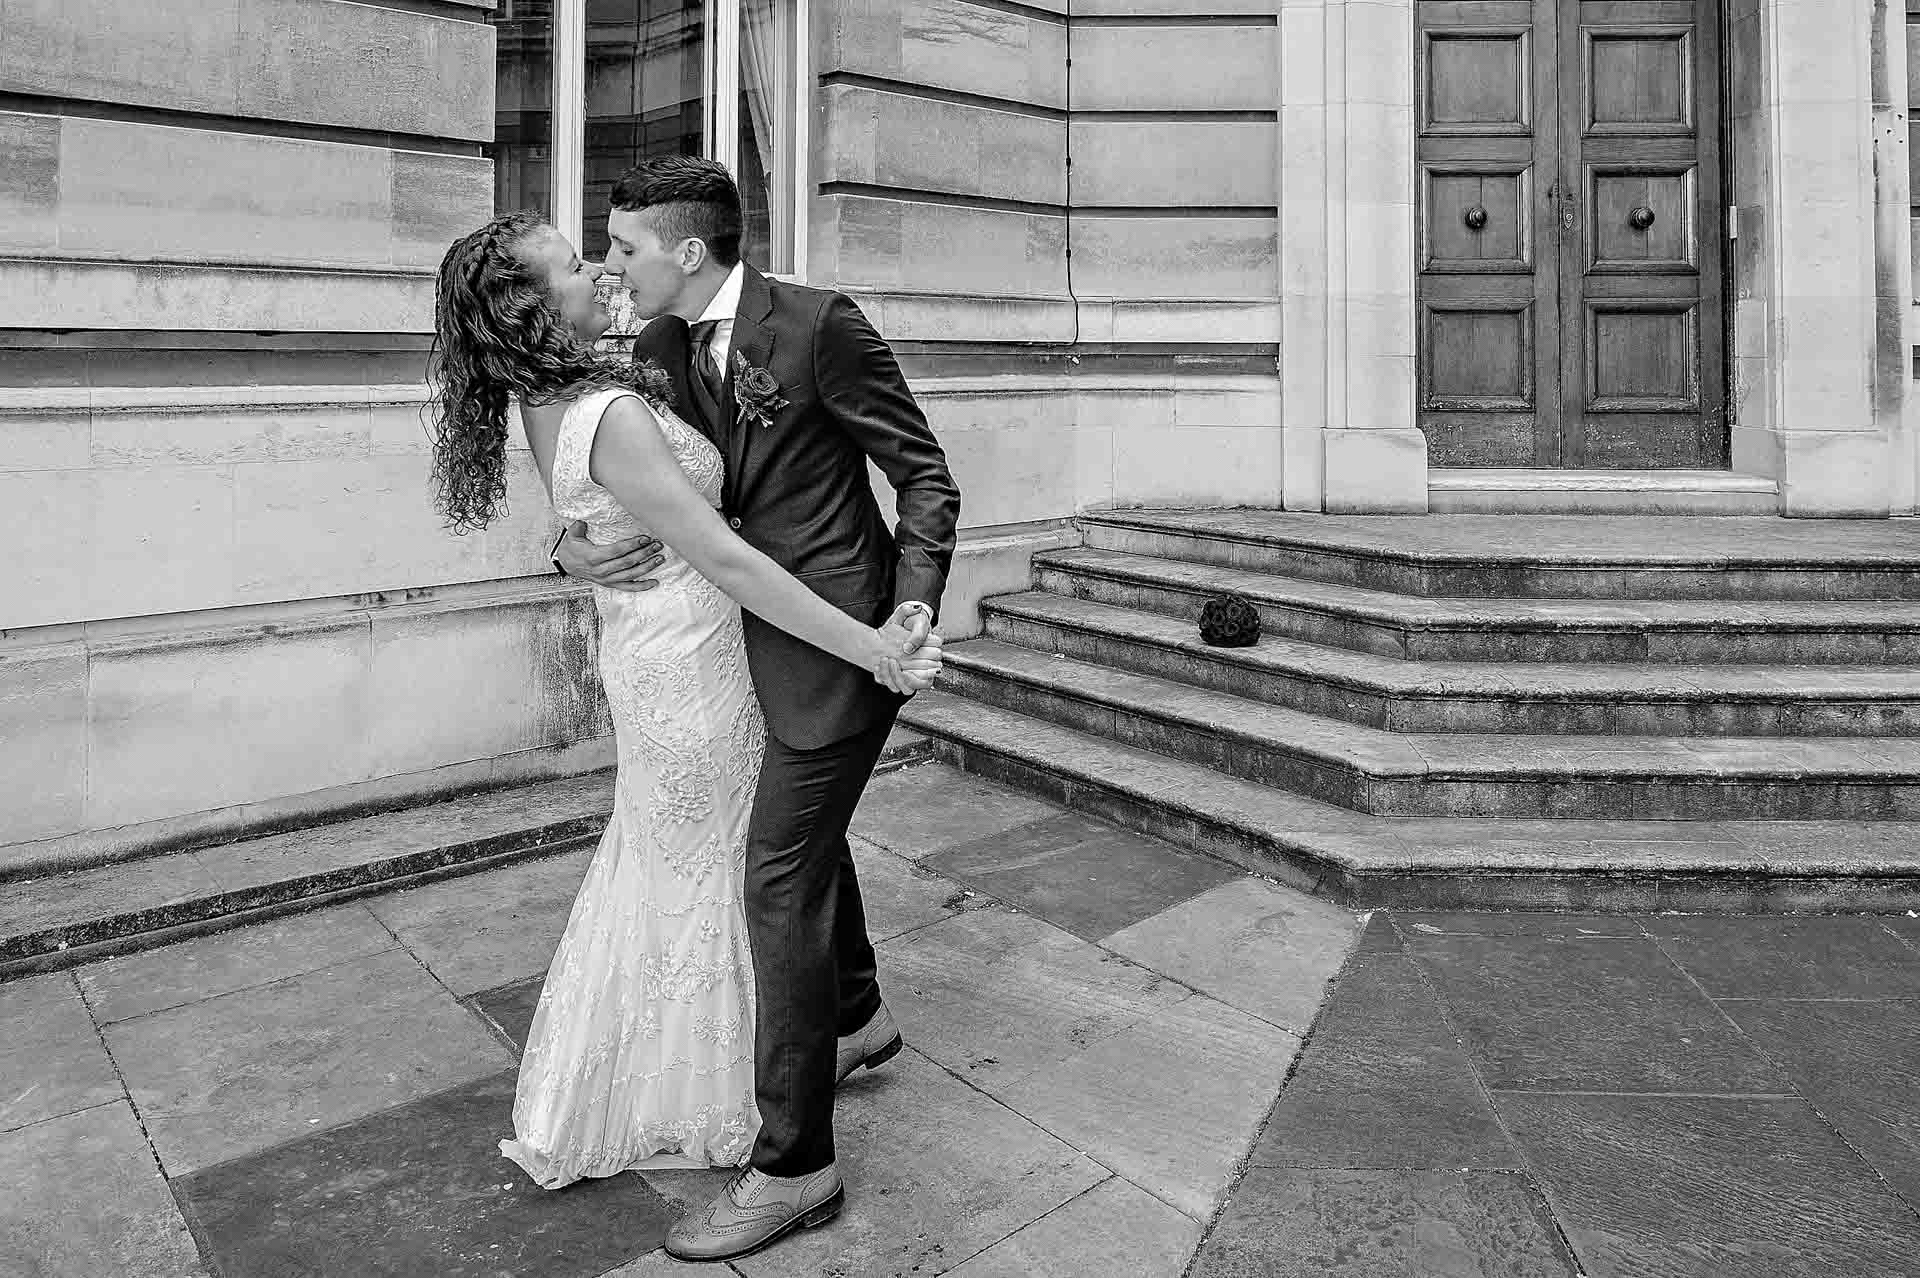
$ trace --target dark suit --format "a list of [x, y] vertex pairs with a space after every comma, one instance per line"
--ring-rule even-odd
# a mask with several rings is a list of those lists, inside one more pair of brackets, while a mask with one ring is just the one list
[[[690, 379], [688, 326], [672, 316], [654, 320], [637, 337], [633, 354], [668, 371], [682, 416], [705, 430], [727, 460], [721, 512], [742, 537], [831, 603], [866, 624], [880, 624], [901, 601], [921, 600], [938, 609], [953, 555], [960, 499], [946, 462], [889, 349], [852, 301], [841, 294], [772, 281], [746, 267], [724, 383], [715, 404]], [[744, 895], [758, 990], [756, 1089], [763, 1127], [751, 1161], [773, 1176], [805, 1175], [831, 1162], [835, 1038], [863, 1026], [880, 1004], [880, 994], [846, 830], [902, 702], [866, 673], [747, 613], [745, 621], [748, 662], [771, 736], [751, 819]], [[739, 420], [738, 360], [772, 374], [786, 403], [765, 426]], [[896, 490], [898, 525], [889, 532], [867, 477], [870, 459]]]

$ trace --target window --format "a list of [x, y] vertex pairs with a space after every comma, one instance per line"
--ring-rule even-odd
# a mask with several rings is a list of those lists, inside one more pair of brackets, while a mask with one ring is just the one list
[[746, 223], [743, 251], [755, 264], [775, 273], [794, 274], [805, 223], [799, 184], [802, 147], [801, 29], [805, 0], [502, 0], [491, 19], [498, 32], [496, 140], [488, 152], [496, 162], [496, 209], [530, 208], [546, 215], [592, 259], [607, 252], [604, 218], [611, 188], [621, 173], [643, 158], [666, 154], [706, 154], [728, 165], [741, 186]]

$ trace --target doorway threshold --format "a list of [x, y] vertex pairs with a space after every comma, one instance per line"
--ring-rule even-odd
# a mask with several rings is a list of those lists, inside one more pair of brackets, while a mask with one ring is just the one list
[[1429, 508], [1432, 513], [1531, 514], [1767, 515], [1778, 512], [1778, 483], [1770, 477], [1719, 470], [1583, 470], [1536, 468], [1432, 468], [1429, 472]]

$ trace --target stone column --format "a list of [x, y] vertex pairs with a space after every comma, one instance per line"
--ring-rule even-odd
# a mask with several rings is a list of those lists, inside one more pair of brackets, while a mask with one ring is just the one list
[[1427, 509], [1426, 447], [1415, 418], [1412, 0], [1280, 0], [1279, 248], [1282, 326], [1281, 349], [1286, 506], [1335, 512], [1418, 513]]
[[1765, 220], [1772, 232], [1757, 249], [1771, 298], [1764, 352], [1771, 441], [1744, 435], [1737, 468], [1770, 470], [1780, 481], [1782, 513], [1797, 516], [1886, 516], [1890, 507], [1889, 435], [1874, 403], [1876, 330], [1876, 232], [1870, 6], [1805, 4], [1771, 0], [1762, 13], [1765, 84], [1772, 171]]

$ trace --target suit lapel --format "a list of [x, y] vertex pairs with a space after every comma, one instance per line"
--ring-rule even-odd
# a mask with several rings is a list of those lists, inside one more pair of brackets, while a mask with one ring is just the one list
[[739, 424], [735, 372], [741, 360], [751, 367], [768, 369], [775, 335], [764, 324], [771, 311], [771, 295], [767, 279], [751, 265], [744, 265], [741, 298], [736, 312], [727, 367], [718, 408], [719, 420], [716, 426], [727, 462], [726, 494], [728, 507], [734, 507], [751, 443], [754, 428]]

